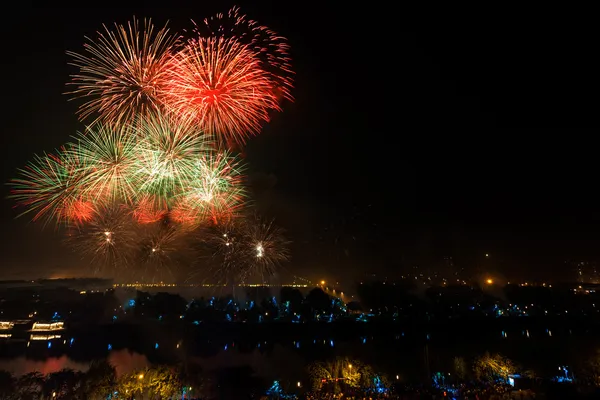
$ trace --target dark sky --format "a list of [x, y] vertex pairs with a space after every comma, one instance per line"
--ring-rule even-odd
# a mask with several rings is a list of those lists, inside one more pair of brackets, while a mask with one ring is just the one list
[[[563, 14], [543, 15], [541, 10], [436, 9], [425, 12], [393, 9], [375, 2], [360, 2], [354, 9], [315, 3], [278, 1], [239, 3], [246, 14], [289, 38], [296, 75], [295, 103], [288, 103], [259, 136], [248, 144], [246, 152], [256, 203], [267, 214], [274, 215], [294, 242], [294, 261], [287, 267], [302, 276], [354, 277], [368, 271], [393, 275], [407, 265], [449, 255], [471, 268], [484, 253], [493, 254], [495, 267], [510, 276], [564, 275], [565, 258], [597, 258], [600, 221], [596, 135], [598, 94], [595, 34], [586, 22]], [[85, 35], [93, 36], [103, 23], [126, 23], [132, 16], [151, 17], [159, 25], [168, 20], [174, 30], [189, 27], [189, 18], [198, 20], [229, 9], [231, 2], [164, 2], [164, 7], [32, 8], [24, 2], [4, 18], [0, 37], [2, 52], [2, 182], [8, 181], [34, 154], [60, 146], [81, 127], [75, 116], [76, 104], [63, 95], [70, 72], [66, 50], [81, 51]], [[85, 264], [61, 245], [61, 233], [15, 217], [10, 199], [1, 201], [0, 277], [63, 276]]]

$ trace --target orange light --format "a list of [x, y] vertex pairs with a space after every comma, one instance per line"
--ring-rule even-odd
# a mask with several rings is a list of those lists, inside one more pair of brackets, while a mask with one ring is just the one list
[[487, 278], [486, 283], [490, 285], [493, 284], [493, 280], [492, 279], [488, 279]]

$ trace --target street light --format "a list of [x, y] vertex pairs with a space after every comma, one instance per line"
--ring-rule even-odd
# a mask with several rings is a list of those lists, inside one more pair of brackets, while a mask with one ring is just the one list
[[139, 374], [138, 376], [138, 380], [139, 378], [140, 380], [144, 378], [144, 374]]
[[323, 286], [324, 286], [326, 282], [323, 280], [321, 282], [322, 287]]

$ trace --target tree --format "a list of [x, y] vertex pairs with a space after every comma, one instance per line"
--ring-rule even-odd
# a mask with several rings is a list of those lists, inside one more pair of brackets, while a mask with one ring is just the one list
[[474, 366], [474, 371], [476, 379], [484, 381], [494, 381], [500, 378], [501, 379], [508, 380], [508, 376], [516, 371], [512, 361], [498, 354], [492, 356], [487, 352], [482, 356], [478, 357], [475, 361]]
[[52, 373], [46, 376], [43, 385], [43, 393], [46, 398], [52, 398], [57, 400], [64, 399], [83, 399], [81, 383], [82, 383], [82, 373], [74, 371], [70, 369], [64, 369], [57, 372]]
[[118, 392], [127, 396], [157, 399], [169, 399], [176, 395], [180, 395], [183, 387], [179, 378], [179, 374], [173, 369], [165, 366], [157, 366], [150, 369], [139, 370], [123, 376], [118, 380]]
[[318, 288], [313, 288], [309, 293], [306, 298], [306, 302], [309, 304], [313, 311], [318, 313], [323, 312], [329, 312], [331, 308], [331, 302], [330, 298], [322, 289]]
[[42, 390], [44, 382], [44, 377], [41, 373], [37, 372], [33, 372], [22, 376], [17, 381], [17, 398], [24, 400], [37, 400], [41, 398], [42, 394]]
[[287, 312], [292, 314], [295, 313], [299, 313], [301, 310], [302, 303], [304, 299], [301, 292], [298, 289], [289, 287], [282, 287], [280, 294], [280, 298], [281, 304], [286, 304]]
[[0, 371], [0, 398], [5, 399], [10, 399], [9, 395], [10, 396], [14, 394], [15, 390], [15, 380], [13, 376], [8, 372], [4, 371]]
[[149, 384], [148, 384], [150, 393], [155, 397], [162, 399], [169, 399], [175, 395], [180, 394], [183, 386], [176, 371], [172, 368], [164, 366], [158, 366], [148, 371]]
[[375, 378], [378, 377], [370, 365], [366, 365], [348, 358], [338, 358], [325, 362], [316, 362], [309, 365], [308, 369], [308, 373], [311, 380], [311, 386], [313, 391], [320, 391], [324, 390], [326, 386], [336, 394], [341, 392], [342, 386], [355, 389], [360, 388], [374, 389], [380, 384], [381, 376], [376, 382]]
[[463, 357], [455, 357], [453, 360], [453, 367], [454, 373], [456, 377], [459, 381], [463, 381], [466, 380], [467, 376], [467, 365]]
[[91, 363], [89, 368], [83, 379], [83, 391], [88, 399], [105, 399], [107, 394], [115, 391], [117, 387], [116, 378], [116, 372], [114, 367], [110, 363], [105, 360], [96, 360]]
[[600, 349], [597, 349], [589, 358], [585, 364], [583, 368], [583, 374], [589, 383], [594, 386], [600, 387]]

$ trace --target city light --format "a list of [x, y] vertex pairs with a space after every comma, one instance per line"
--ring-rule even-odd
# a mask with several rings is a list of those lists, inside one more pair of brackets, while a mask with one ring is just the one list
[[493, 280], [490, 278], [489, 277], [486, 281], [487, 284], [489, 285], [493, 284]]
[[324, 286], [326, 282], [324, 281], [326, 280], [322, 280], [321, 283], [322, 286]]
[[60, 330], [64, 329], [64, 323], [62, 322], [46, 323], [35, 322], [32, 327], [32, 331], [51, 331]]

